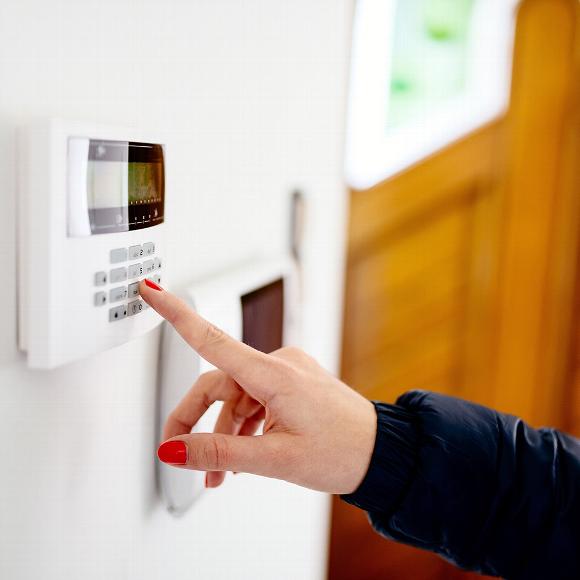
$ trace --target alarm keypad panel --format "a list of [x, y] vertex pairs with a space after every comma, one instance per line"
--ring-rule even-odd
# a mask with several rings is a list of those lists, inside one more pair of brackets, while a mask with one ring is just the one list
[[51, 368], [83, 358], [122, 344], [142, 335], [161, 324], [162, 318], [140, 299], [138, 286], [140, 281], [147, 278], [168, 285], [162, 268], [165, 244], [165, 145], [162, 139], [128, 129], [50, 119], [30, 126], [21, 132], [20, 149], [19, 246], [19, 348], [26, 353], [28, 365], [34, 368]]
[[[155, 255], [155, 242], [146, 242], [126, 248], [117, 248], [110, 250], [110, 263], [116, 266], [110, 270], [109, 280], [112, 285], [124, 280], [128, 281], [128, 286], [117, 286], [110, 288], [108, 292], [98, 289], [94, 295], [94, 305], [99, 307], [120, 302], [127, 302], [122, 309], [118, 305], [109, 309], [108, 316], [109, 322], [119, 321], [129, 316], [139, 314], [149, 307], [142, 300], [133, 300], [139, 296], [139, 282], [146, 277], [158, 284], [161, 284], [161, 259]], [[107, 284], [107, 276], [105, 271], [99, 271], [94, 274], [94, 284], [96, 288], [101, 288]], [[141, 263], [129, 263], [125, 266], [118, 266], [120, 262], [127, 262], [137, 259], [141, 259], [145, 256], [154, 256], [154, 258]], [[138, 278], [136, 282], [131, 281]]]

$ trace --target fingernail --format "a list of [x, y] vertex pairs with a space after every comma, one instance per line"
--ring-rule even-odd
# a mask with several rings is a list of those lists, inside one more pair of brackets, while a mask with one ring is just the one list
[[162, 462], [177, 465], [184, 465], [187, 461], [187, 447], [183, 441], [167, 441], [160, 445], [157, 452], [158, 457]]
[[205, 487], [206, 489], [209, 488], [208, 481], [208, 475], [206, 472], [205, 479]]
[[145, 279], [145, 284], [149, 287], [153, 289], [158, 291], [162, 291], [163, 289], [158, 285], [156, 283], [149, 279]]

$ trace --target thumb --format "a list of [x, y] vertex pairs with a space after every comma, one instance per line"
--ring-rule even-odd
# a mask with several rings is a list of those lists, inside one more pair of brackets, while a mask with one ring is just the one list
[[290, 448], [287, 440], [288, 434], [278, 433], [254, 436], [239, 436], [214, 433], [196, 433], [175, 437], [161, 444], [157, 453], [160, 460], [173, 466], [202, 471], [228, 471], [245, 472], [268, 477], [279, 477], [283, 460], [284, 450]]

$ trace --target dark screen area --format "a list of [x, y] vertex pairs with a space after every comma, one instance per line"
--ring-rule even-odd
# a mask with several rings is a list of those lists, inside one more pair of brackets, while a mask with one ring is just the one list
[[283, 279], [274, 282], [245, 295], [242, 298], [243, 336], [243, 342], [262, 352], [269, 353], [282, 347], [283, 342], [284, 292]]

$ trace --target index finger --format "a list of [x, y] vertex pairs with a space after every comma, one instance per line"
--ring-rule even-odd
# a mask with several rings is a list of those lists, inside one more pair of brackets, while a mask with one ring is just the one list
[[148, 280], [140, 282], [139, 290], [143, 299], [173, 326], [186, 342], [206, 360], [229, 375], [246, 389], [254, 398], [265, 401], [276, 382], [277, 368], [275, 359], [235, 339], [200, 316], [182, 300]]

